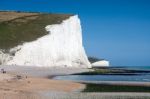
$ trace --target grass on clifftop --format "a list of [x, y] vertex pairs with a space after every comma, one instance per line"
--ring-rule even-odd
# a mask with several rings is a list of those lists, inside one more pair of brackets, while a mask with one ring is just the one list
[[25, 42], [29, 42], [37, 39], [38, 38], [43, 36], [47, 34], [45, 27], [46, 25], [57, 24], [61, 23], [62, 21], [70, 17], [72, 15], [62, 14], [48, 14], [36, 13], [32, 13], [14, 12], [0, 12], [0, 49], [6, 50], [16, 46]]

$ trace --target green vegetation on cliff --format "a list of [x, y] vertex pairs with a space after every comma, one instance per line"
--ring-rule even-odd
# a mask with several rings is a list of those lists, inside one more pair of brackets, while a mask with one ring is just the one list
[[89, 59], [90, 63], [94, 63], [95, 62], [104, 60], [105, 59], [101, 59], [94, 57], [88, 57], [88, 61]]
[[15, 12], [2, 12], [1, 10], [0, 15], [0, 49], [6, 50], [16, 46], [25, 42], [29, 42], [37, 39], [38, 38], [43, 36], [47, 34], [46, 29], [45, 31], [45, 26], [54, 24], [58, 24], [62, 22], [64, 20], [70, 17], [72, 15], [62, 14], [53, 14], [37, 13], [33, 13]]

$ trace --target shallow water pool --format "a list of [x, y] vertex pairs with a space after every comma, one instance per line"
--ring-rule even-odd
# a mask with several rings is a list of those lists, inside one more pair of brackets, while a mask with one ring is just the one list
[[142, 75], [74, 75], [60, 76], [55, 77], [54, 79], [59, 80], [64, 80], [79, 81], [128, 81], [143, 82], [150, 82], [150, 75], [148, 74], [144, 74]]

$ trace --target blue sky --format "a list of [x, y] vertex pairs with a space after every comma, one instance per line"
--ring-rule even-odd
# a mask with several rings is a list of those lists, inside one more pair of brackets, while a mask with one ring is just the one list
[[110, 61], [111, 65], [120, 66], [150, 66], [150, 0], [0, 0], [0, 10], [8, 10], [31, 11], [40, 12], [63, 13], [69, 13], [78, 14], [81, 19], [83, 31], [83, 40], [86, 51], [88, 55], [88, 56], [92, 56], [106, 59]]

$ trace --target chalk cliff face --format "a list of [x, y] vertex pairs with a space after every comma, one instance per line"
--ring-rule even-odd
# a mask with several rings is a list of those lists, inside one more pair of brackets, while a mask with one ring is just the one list
[[109, 67], [110, 64], [109, 61], [103, 60], [99, 61], [98, 61], [91, 64], [93, 68], [94, 67]]
[[81, 28], [80, 21], [77, 15], [76, 16], [72, 16], [68, 19], [63, 21], [61, 24], [47, 25], [45, 28], [48, 33], [48, 34], [31, 42], [27, 42], [17, 46], [17, 47], [10, 49], [9, 54], [6, 54], [1, 52], [0, 55], [0, 60], [1, 64], [6, 65], [10, 65], [37, 66], [44, 67], [42, 66], [49, 67], [81, 67], [86, 68], [91, 67], [91, 65], [88, 60], [82, 44], [82, 32]]

